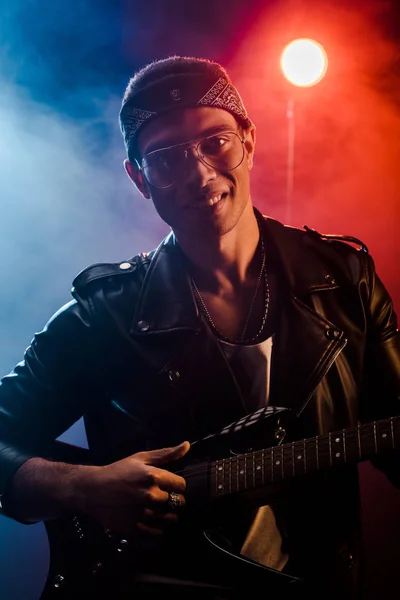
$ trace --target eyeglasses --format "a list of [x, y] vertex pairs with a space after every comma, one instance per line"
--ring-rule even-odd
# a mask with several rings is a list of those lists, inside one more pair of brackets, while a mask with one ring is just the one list
[[211, 135], [204, 138], [197, 143], [187, 142], [155, 150], [147, 154], [138, 165], [150, 185], [158, 189], [168, 188], [176, 183], [186, 167], [189, 150], [194, 149], [199, 160], [205, 165], [220, 171], [230, 171], [235, 169], [242, 163], [244, 156], [244, 146], [245, 138], [241, 138], [237, 132], [228, 131]]

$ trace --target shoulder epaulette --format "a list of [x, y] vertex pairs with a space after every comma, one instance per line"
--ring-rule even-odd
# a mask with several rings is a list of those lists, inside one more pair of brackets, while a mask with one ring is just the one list
[[73, 288], [78, 290], [83, 288], [90, 283], [96, 280], [112, 278], [134, 272], [139, 267], [143, 264], [146, 264], [149, 260], [147, 257], [147, 253], [142, 253], [126, 261], [119, 263], [97, 263], [89, 266], [82, 270], [73, 280]]
[[334, 234], [325, 234], [321, 233], [314, 229], [313, 229], [305, 225], [303, 226], [307, 233], [314, 238], [316, 238], [327, 241], [337, 241], [346, 242], [358, 246], [358, 249], [368, 254], [368, 247], [358, 238], [351, 236], [342, 235]]

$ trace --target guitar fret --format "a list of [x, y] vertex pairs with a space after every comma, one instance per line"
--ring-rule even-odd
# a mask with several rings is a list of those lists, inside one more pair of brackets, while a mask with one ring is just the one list
[[225, 483], [226, 477], [226, 468], [225, 470], [226, 461], [225, 459], [215, 462], [215, 488], [216, 494], [222, 494], [226, 492], [226, 487]]
[[291, 444], [292, 450], [292, 459], [293, 475], [294, 478], [295, 474], [295, 460], [294, 455], [295, 457], [295, 451], [294, 453], [295, 448], [294, 443]]
[[265, 458], [264, 456], [265, 452], [263, 452], [262, 455], [262, 465], [261, 470], [262, 484], [265, 485]]
[[281, 476], [282, 480], [283, 480], [289, 476], [290, 476], [290, 445], [280, 444], [281, 455], [282, 467], [281, 472]]
[[253, 479], [254, 485], [255, 488], [259, 487], [263, 485], [262, 476], [262, 453], [254, 453], [254, 475]]
[[331, 432], [329, 435], [330, 459], [330, 466], [343, 464], [346, 460], [346, 451], [344, 435], [344, 430], [341, 432]]
[[344, 462], [353, 461], [357, 461], [359, 456], [358, 433], [358, 429], [354, 429], [347, 432], [344, 430], [342, 431], [343, 447], [343, 454]]
[[371, 433], [373, 433], [373, 429], [374, 425], [369, 423], [367, 424], [361, 425], [360, 429], [361, 449], [361, 453], [363, 457], [370, 456], [376, 453], [376, 446], [373, 437], [371, 437]]
[[397, 440], [400, 436], [400, 416], [364, 424], [360, 424], [350, 429], [344, 429], [313, 437], [280, 444], [272, 447], [224, 458], [212, 463], [209, 473], [212, 494], [217, 496], [253, 489], [278, 482], [290, 477], [296, 477], [330, 467], [336, 467], [348, 462], [358, 462], [384, 452], [392, 451], [398, 446]]
[[392, 422], [386, 423], [387, 422], [379, 423], [379, 421], [376, 425], [376, 441], [377, 439], [376, 453], [384, 452], [385, 451], [389, 451], [393, 449], [392, 437], [391, 432], [392, 426]]
[[347, 462], [347, 457], [346, 440], [345, 431], [344, 429], [342, 433], [343, 445], [343, 450], [344, 462]]
[[302, 469], [295, 472], [296, 475], [300, 474], [304, 474], [304, 456], [303, 449], [304, 447], [303, 442], [295, 442], [294, 444], [295, 454], [294, 452], [295, 458], [295, 463], [296, 467], [299, 463], [302, 465]]
[[285, 462], [283, 452], [283, 446], [282, 444], [279, 446], [278, 447], [281, 452], [280, 451], [281, 456], [279, 460], [280, 460], [281, 464], [281, 479], [285, 479], [285, 473], [284, 466]]
[[353, 461], [357, 462], [360, 458], [360, 437], [359, 428], [355, 427], [354, 429], [345, 433], [346, 445], [346, 461]]
[[305, 440], [304, 445], [305, 466], [304, 473], [312, 473], [318, 470], [318, 466], [316, 448], [315, 442], [313, 439]]
[[234, 465], [233, 479], [234, 491], [237, 492], [238, 490], [238, 486], [239, 482], [238, 477], [238, 463], [236, 455], [235, 457], [233, 457], [232, 465]]
[[[222, 461], [218, 461], [218, 463], [216, 463], [216, 481], [217, 485], [216, 488], [216, 492], [217, 494], [221, 494], [225, 493], [226, 487], [226, 475], [225, 462], [223, 459]], [[219, 473], [220, 477], [218, 479], [218, 475]]]
[[271, 452], [271, 466], [272, 464], [271, 473], [271, 483], [275, 482], [274, 481], [274, 447], [272, 447]]

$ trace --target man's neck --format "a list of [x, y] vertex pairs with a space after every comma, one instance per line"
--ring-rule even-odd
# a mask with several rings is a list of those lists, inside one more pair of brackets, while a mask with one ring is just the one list
[[237, 288], [254, 276], [258, 270], [256, 251], [259, 241], [259, 226], [251, 204], [245, 211], [236, 226], [230, 231], [220, 236], [215, 235], [212, 239], [197, 237], [188, 237], [179, 233], [177, 235], [178, 242], [189, 263], [190, 273], [199, 287], [217, 295], [226, 288]]

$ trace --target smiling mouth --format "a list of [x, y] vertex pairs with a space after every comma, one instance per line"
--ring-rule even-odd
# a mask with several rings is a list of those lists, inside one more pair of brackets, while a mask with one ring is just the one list
[[216, 205], [223, 199], [227, 196], [227, 193], [222, 193], [211, 197], [205, 197], [200, 200], [197, 204], [198, 208], [203, 208], [211, 207]]

